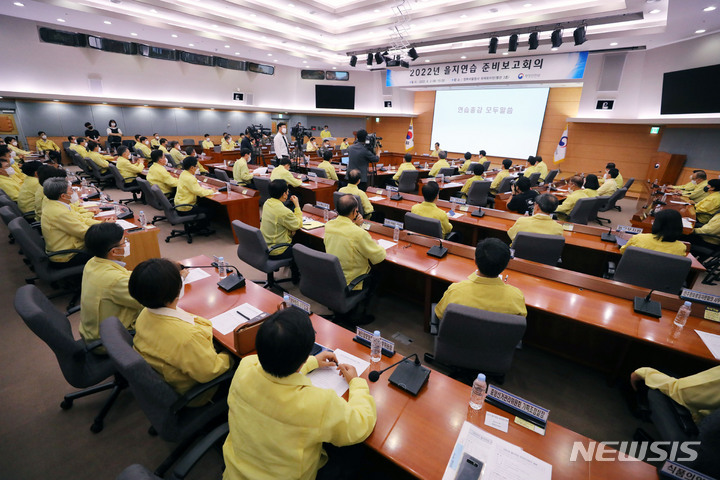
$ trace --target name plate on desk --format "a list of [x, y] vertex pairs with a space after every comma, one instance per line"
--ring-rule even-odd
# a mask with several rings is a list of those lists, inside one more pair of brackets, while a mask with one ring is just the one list
[[298, 298], [288, 294], [289, 299], [291, 305], [296, 307], [304, 311], [309, 315], [312, 313], [310, 304]]
[[385, 226], [393, 229], [397, 227], [401, 230], [405, 227], [404, 226], [403, 222], [396, 221], [388, 219], [385, 219], [383, 225]]
[[710, 294], [698, 291], [683, 288], [679, 297], [683, 300], [687, 300], [708, 305], [715, 307], [720, 307], [720, 296]]
[[466, 204], [466, 200], [462, 198], [458, 197], [450, 197], [449, 201], [452, 203], [458, 204], [460, 205], [464, 205]]
[[[353, 340], [369, 348], [373, 333], [359, 327], [356, 327], [356, 335]], [[382, 354], [389, 358], [395, 355], [395, 346], [394, 342], [392, 342], [382, 337], [381, 343], [382, 347]]]
[[386, 190], [392, 192], [396, 192], [398, 191], [398, 187], [394, 186], [388, 186], [390, 185], [386, 186]]
[[618, 225], [616, 229], [616, 231], [621, 232], [633, 234], [639, 234], [643, 232], [642, 228], [633, 227], [629, 226], [622, 225]]
[[669, 460], [666, 460], [659, 472], [661, 478], [677, 480], [712, 480], [712, 478], [694, 470]]
[[493, 405], [541, 427], [546, 427], [549, 414], [549, 410], [532, 403], [522, 398], [501, 389], [491, 384], [488, 388], [486, 400]]
[[321, 208], [326, 210], [330, 210], [330, 205], [327, 203], [317, 201], [315, 205], [316, 207]]

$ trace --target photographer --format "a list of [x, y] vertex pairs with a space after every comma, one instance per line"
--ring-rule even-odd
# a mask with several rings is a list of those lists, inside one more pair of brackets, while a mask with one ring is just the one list
[[368, 165], [379, 161], [379, 154], [375, 156], [374, 147], [370, 149], [366, 147], [365, 143], [367, 139], [368, 133], [363, 129], [357, 131], [357, 141], [347, 149], [349, 157], [347, 172], [355, 169], [360, 170], [361, 180], [358, 186], [363, 192], [367, 187], [367, 175]]

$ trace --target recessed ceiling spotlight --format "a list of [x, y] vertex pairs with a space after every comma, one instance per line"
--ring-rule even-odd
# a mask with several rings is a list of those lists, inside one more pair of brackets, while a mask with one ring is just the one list
[[24, 7], [24, 4], [20, 2], [14, 2], [13, 4], [16, 6], [20, 7]]
[[65, 23], [65, 20], [61, 18], [58, 18], [57, 21], [63, 23]]
[[224, 48], [230, 48], [230, 45], [224, 45]]
[[527, 3], [522, 6], [526, 8], [533, 6], [532, 5], [531, 3]]
[[240, 55], [240, 52], [234, 52], [235, 55]]
[[[716, 7], [714, 6], [710, 6], [703, 9], [704, 12], [708, 12], [716, 10]], [[15, 5], [18, 5], [18, 3], [15, 3]]]
[[695, 31], [695, 34], [701, 34], [706, 32], [706, 30], [704, 29], [700, 29]]
[[379, 9], [375, 9], [374, 12], [375, 13], [380, 13], [380, 10]]
[[101, 102], [106, 105], [108, 103], [106, 102]]
[[468, 56], [464, 56], [464, 55], [459, 58], [464, 59], [468, 58], [466, 57]]
[[611, 41], [610, 46], [617, 46], [618, 44], [618, 42], [612, 42]]
[[425, 59], [425, 63], [429, 63], [431, 61], [429, 59]]
[[107, 21], [102, 22], [107, 25], [111, 25], [112, 23], [110, 21], [106, 20]]
[[307, 61], [305, 60], [302, 61], [303, 64], [307, 64]]
[[659, 9], [654, 9], [650, 11], [649, 10], [649, 14], [656, 14], [661, 12], [661, 10]]
[[555, 47], [551, 48], [551, 51], [557, 51], [558, 49], [558, 47]]
[[336, 67], [332, 67], [333, 70], [336, 70], [338, 68]]
[[147, 104], [142, 105], [145, 107], [146, 107], [150, 106]]
[[288, 6], [292, 8], [296, 6], [295, 5], [291, 3], [289, 3]]
[[252, 13], [253, 14], [250, 14], [251, 19], [252, 18], [256, 17], [256, 14]]
[[189, 44], [190, 47], [194, 47], [194, 44], [192, 43]]
[[465, 14], [463, 14], [459, 17], [462, 18], [467, 18], [467, 15]]
[[130, 35], [133, 36], [138, 36], [138, 34], [134, 32], [131, 32]]
[[171, 37], [174, 38], [178, 38], [178, 35], [176, 34], [172, 34]]
[[276, 59], [273, 61], [276, 63], [279, 61]]
[[502, 55], [508, 55], [508, 52], [503, 52]]
[[272, 53], [268, 53], [267, 56], [271, 57], [274, 55]]

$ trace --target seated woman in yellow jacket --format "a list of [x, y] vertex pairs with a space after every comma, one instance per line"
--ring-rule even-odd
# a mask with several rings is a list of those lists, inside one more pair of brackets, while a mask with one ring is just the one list
[[[153, 258], [140, 263], [133, 271], [129, 278], [128, 287], [129, 293], [143, 308], [135, 323], [136, 333], [132, 346], [164, 379], [178, 394], [182, 395], [199, 383], [207, 383], [227, 371], [234, 364], [232, 359], [227, 352], [218, 353], [213, 344], [213, 331], [211, 323], [206, 319], [187, 312], [178, 307], [178, 303], [184, 292], [184, 283], [178, 263], [162, 258]], [[212, 397], [216, 390], [210, 390], [191, 402], [190, 406], [198, 406], [207, 403]]]
[[466, 171], [467, 174], [472, 173], [474, 176], [468, 179], [465, 183], [460, 192], [462, 197], [466, 198], [472, 184], [477, 181], [485, 181], [484, 173], [484, 169], [483, 164], [477, 163], [470, 166], [469, 170]]
[[4, 138], [5, 143], [9, 148], [17, 157], [22, 158], [27, 155], [30, 155], [32, 152], [24, 150], [18, 147], [18, 142], [16, 138], [9, 136]]
[[190, 215], [204, 213], [207, 219], [199, 223], [202, 228], [208, 227], [211, 214], [211, 210], [207, 208], [197, 205], [197, 198], [211, 196], [215, 194], [214, 190], [209, 188], [205, 188], [200, 185], [196, 177], [199, 172], [197, 158], [188, 155], [183, 161], [183, 170], [178, 179], [178, 184], [174, 202], [180, 215]]
[[600, 187], [599, 183], [598, 178], [595, 174], [590, 174], [585, 177], [584, 184], [584, 191], [588, 197], [593, 197], [597, 196], [597, 192]]
[[652, 227], [652, 233], [648, 234], [638, 234], [631, 237], [625, 245], [620, 250], [623, 254], [628, 247], [634, 247], [643, 248], [660, 252], [684, 256], [686, 255], [687, 248], [685, 244], [677, 239], [681, 237], [683, 228], [681, 215], [678, 211], [671, 209], [663, 209], [655, 214], [654, 221]]
[[9, 151], [6, 146], [2, 145], [0, 148], [0, 189], [6, 193], [12, 200], [17, 202], [21, 187], [23, 182], [17, 174], [18, 170], [10, 164]]
[[705, 224], [709, 222], [712, 217], [720, 208], [720, 179], [710, 179], [704, 189], [707, 195], [695, 205], [696, 216], [698, 223]]
[[467, 171], [470, 166], [473, 162], [472, 161], [472, 155], [469, 151], [464, 154], [464, 162], [459, 168], [459, 172], [462, 174], [469, 173]]

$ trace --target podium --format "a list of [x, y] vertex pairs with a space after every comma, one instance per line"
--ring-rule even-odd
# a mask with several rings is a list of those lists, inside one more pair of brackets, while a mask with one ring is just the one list
[[647, 172], [647, 179], [651, 182], [658, 180], [658, 185], [676, 185], [688, 156], [681, 154], [672, 154], [665, 152], [656, 152], [652, 157]]

